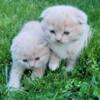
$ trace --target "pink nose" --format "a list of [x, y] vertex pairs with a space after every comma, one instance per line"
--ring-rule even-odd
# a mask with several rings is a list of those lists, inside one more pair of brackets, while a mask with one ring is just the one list
[[61, 42], [62, 35], [60, 34], [62, 33], [58, 33], [56, 36], [56, 40], [57, 42]]

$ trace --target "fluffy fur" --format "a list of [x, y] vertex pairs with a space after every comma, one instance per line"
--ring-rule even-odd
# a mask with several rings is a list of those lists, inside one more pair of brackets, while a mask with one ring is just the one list
[[82, 11], [77, 8], [71, 6], [57, 5], [59, 6], [54, 6], [50, 7], [43, 11], [40, 17], [42, 18], [42, 20], [41, 22], [43, 30], [47, 37], [48, 45], [49, 43], [49, 48], [51, 48], [54, 54], [52, 54], [51, 59], [49, 64], [49, 68], [52, 70], [56, 70], [58, 68], [60, 60], [62, 59], [66, 59], [67, 57], [67, 71], [71, 71], [72, 70], [74, 65], [75, 65], [76, 60], [79, 56], [81, 52], [81, 51], [87, 43], [88, 39], [90, 36], [90, 32], [89, 25], [87, 23], [87, 15]]
[[13, 64], [12, 62], [12, 68], [10, 73], [10, 77], [9, 81], [8, 86], [9, 87], [19, 88], [20, 86], [20, 81], [22, 76], [25, 69], [32, 69], [33, 73], [32, 71], [32, 79], [36, 78], [37, 77], [42, 77], [46, 68], [47, 62], [48, 64], [49, 54], [50, 52], [48, 47], [46, 46], [47, 44], [45, 40], [44, 39], [45, 37], [41, 28], [41, 27], [40, 23], [35, 21], [31, 21], [31, 22], [26, 23], [19, 34], [15, 37], [11, 46], [11, 52]]

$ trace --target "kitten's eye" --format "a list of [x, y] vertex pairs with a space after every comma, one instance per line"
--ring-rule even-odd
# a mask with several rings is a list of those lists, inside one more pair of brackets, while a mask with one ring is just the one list
[[35, 60], [39, 60], [41, 58], [37, 57], [36, 56]]
[[69, 35], [70, 33], [71, 32], [65, 31], [64, 34]]
[[55, 34], [55, 31], [54, 30], [50, 30], [50, 33]]
[[23, 62], [28, 62], [28, 60], [27, 59], [23, 59]]

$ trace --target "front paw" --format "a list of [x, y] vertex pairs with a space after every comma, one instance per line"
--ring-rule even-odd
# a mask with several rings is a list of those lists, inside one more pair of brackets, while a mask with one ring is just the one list
[[52, 71], [56, 71], [54, 70], [58, 69], [59, 65], [57, 64], [55, 64], [49, 63], [49, 69]]

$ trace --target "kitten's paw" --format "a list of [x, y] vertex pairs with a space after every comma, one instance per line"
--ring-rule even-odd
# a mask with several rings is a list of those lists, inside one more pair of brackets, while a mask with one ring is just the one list
[[58, 69], [59, 65], [57, 64], [51, 64], [50, 62], [49, 67], [49, 69], [52, 71], [56, 71], [54, 70]]

